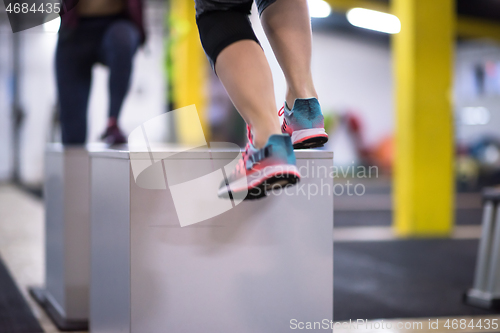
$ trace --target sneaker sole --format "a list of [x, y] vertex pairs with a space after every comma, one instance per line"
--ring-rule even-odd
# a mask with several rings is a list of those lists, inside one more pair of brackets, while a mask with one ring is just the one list
[[325, 128], [312, 128], [309, 129], [294, 131], [291, 136], [292, 141], [294, 149], [307, 149], [321, 147], [328, 141], [328, 135], [324, 129]]
[[[253, 200], [262, 198], [267, 196], [268, 191], [278, 188], [296, 184], [300, 179], [300, 174], [295, 165], [276, 165], [275, 166], [263, 168], [264, 173], [261, 177], [251, 180], [246, 186], [242, 186], [241, 181], [237, 183], [237, 182], [230, 183], [224, 187], [219, 189], [218, 193], [218, 197], [227, 199], [232, 198], [247, 200]], [[244, 194], [245, 198], [238, 198]]]

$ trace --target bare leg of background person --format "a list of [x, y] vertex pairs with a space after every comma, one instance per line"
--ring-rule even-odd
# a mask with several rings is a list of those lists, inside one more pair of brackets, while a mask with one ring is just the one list
[[219, 55], [216, 62], [216, 71], [219, 77], [234, 105], [245, 120], [251, 127], [255, 146], [259, 148], [263, 147], [271, 134], [281, 134], [279, 119], [276, 112], [276, 108], [273, 82], [270, 68], [262, 48], [254, 40], [241, 40], [226, 47]]
[[268, 6], [262, 13], [261, 20], [267, 37], [271, 45], [279, 63], [284, 73], [287, 83], [286, 103], [291, 109], [296, 98], [303, 98], [318, 97], [313, 82], [311, 72], [312, 36], [310, 18], [306, 0], [279, 0]]

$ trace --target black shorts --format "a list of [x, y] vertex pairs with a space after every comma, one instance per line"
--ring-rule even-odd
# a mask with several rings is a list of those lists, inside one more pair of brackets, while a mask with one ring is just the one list
[[[218, 11], [233, 10], [242, 11], [249, 14], [254, 0], [195, 0], [196, 15], [197, 17], [206, 12], [211, 11]], [[259, 15], [271, 4], [277, 0], [255, 0], [259, 11]]]

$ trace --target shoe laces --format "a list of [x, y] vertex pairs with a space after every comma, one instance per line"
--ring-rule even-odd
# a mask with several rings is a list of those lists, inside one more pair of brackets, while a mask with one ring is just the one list
[[285, 113], [284, 112], [285, 105], [283, 105], [278, 112], [278, 116], [282, 117], [281, 116]]
[[[247, 131], [247, 135], [248, 141], [250, 144], [253, 144], [253, 134], [252, 134], [250, 125], [247, 124], [246, 127]], [[248, 147], [248, 146], [244, 149], [246, 150]]]
[[245, 149], [242, 153], [241, 159], [238, 162], [238, 163], [235, 168], [235, 173], [241, 173], [244, 171], [246, 174], [246, 163], [248, 156], [249, 156], [248, 151], [250, 147], [250, 143], [248, 143], [245, 148]]

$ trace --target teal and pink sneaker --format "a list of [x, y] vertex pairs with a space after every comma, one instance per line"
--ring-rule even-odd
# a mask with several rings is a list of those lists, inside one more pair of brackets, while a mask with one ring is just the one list
[[308, 98], [306, 99], [296, 99], [292, 109], [290, 110], [285, 102], [283, 107], [279, 111], [278, 115], [283, 116], [282, 132], [290, 135], [294, 149], [314, 148], [323, 146], [328, 140], [328, 136], [324, 128], [324, 120], [319, 102], [316, 98]]
[[247, 145], [242, 157], [235, 169], [221, 184], [217, 195], [222, 198], [256, 199], [261, 198], [266, 196], [268, 191], [278, 187], [284, 187], [288, 185], [297, 183], [300, 179], [300, 174], [296, 166], [296, 161], [290, 137], [287, 135], [271, 135], [263, 149], [256, 149], [251, 142], [251, 134], [249, 133], [250, 141]]

